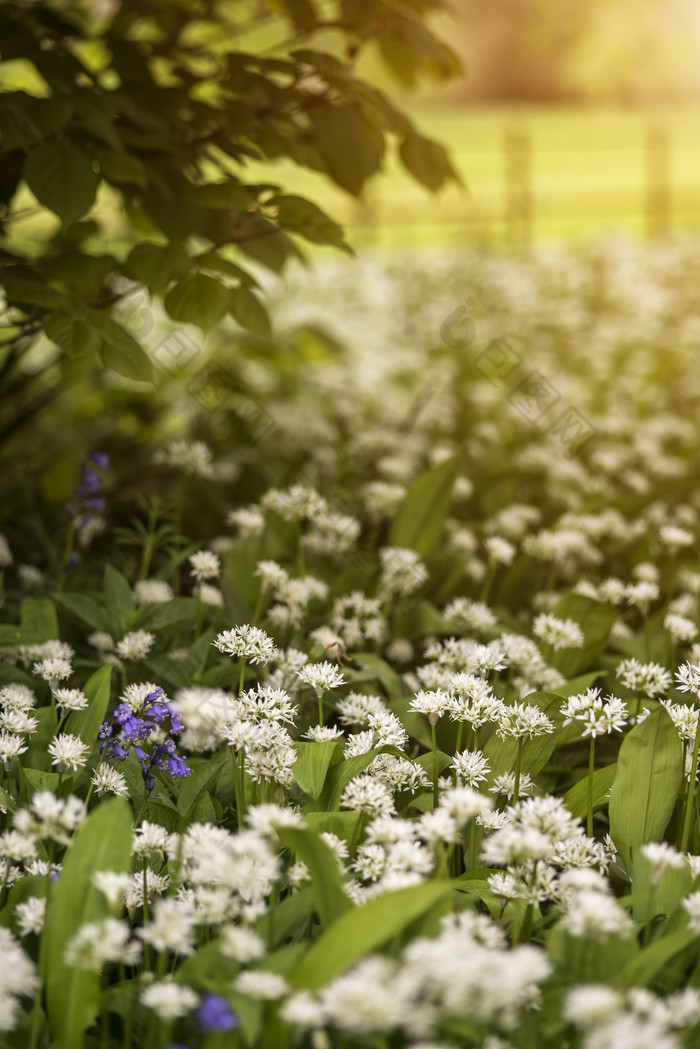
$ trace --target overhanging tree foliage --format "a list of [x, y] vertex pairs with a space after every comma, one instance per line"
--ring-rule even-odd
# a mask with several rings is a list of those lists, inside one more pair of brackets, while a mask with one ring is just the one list
[[[396, 76], [409, 85], [421, 71], [444, 79], [460, 71], [456, 55], [425, 26], [426, 16], [442, 5], [440, 0], [250, 0], [128, 0], [5, 3], [0, 12], [0, 88], [10, 71], [25, 89], [0, 91], [0, 250], [7, 304], [2, 326], [0, 378], [13, 405], [32, 379], [22, 371], [22, 355], [42, 331], [67, 357], [98, 356], [103, 365], [135, 380], [151, 380], [150, 362], [130, 332], [112, 315], [114, 307], [142, 286], [163, 299], [169, 317], [208, 329], [230, 313], [242, 327], [265, 333], [269, 322], [248, 262], [278, 271], [300, 251], [299, 238], [348, 250], [341, 227], [313, 202], [285, 191], [278, 183], [246, 179], [246, 164], [283, 158], [326, 175], [350, 194], [359, 196], [368, 178], [380, 170], [392, 139], [405, 168], [431, 191], [456, 177], [443, 147], [419, 134], [408, 117], [384, 93], [355, 75], [357, 56], [373, 39]], [[120, 250], [104, 250], [116, 240]]]

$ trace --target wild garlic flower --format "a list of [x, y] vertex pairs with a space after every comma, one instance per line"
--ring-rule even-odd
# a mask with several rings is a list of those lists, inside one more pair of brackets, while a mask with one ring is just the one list
[[155, 643], [155, 635], [145, 630], [138, 630], [128, 633], [116, 644], [116, 651], [122, 659], [137, 661], [144, 659]]
[[486, 780], [490, 771], [490, 764], [481, 751], [473, 751], [465, 750], [455, 754], [452, 762], [449, 767], [456, 772], [458, 782], [463, 782], [472, 787], [477, 787], [479, 783]]
[[675, 525], [670, 524], [662, 526], [659, 532], [659, 537], [662, 543], [669, 548], [669, 550], [674, 557], [680, 549], [686, 548], [692, 546], [695, 542], [695, 538], [691, 532]]
[[5, 535], [0, 532], [0, 570], [4, 569], [12, 565], [14, 559], [9, 544]]
[[56, 704], [61, 711], [77, 711], [85, 709], [89, 703], [89, 699], [81, 689], [58, 688], [53, 691]]
[[32, 708], [36, 705], [36, 696], [32, 689], [23, 684], [14, 683], [0, 687], [0, 705], [6, 710], [10, 709], [21, 710], [28, 710]]
[[685, 897], [681, 905], [688, 915], [688, 928], [696, 935], [700, 935], [700, 892], [694, 892]]
[[196, 441], [175, 440], [156, 453], [155, 462], [172, 468], [181, 470], [183, 473], [207, 479], [214, 477], [214, 471], [212, 463], [212, 452], [204, 442]]
[[499, 712], [497, 732], [500, 739], [513, 738], [533, 738], [537, 736], [554, 732], [554, 725], [539, 707], [534, 704], [516, 703], [511, 705], [503, 705]]
[[238, 528], [241, 538], [245, 539], [262, 534], [265, 527], [265, 520], [263, 515], [257, 506], [251, 506], [247, 507], [242, 507], [232, 511], [227, 516], [227, 525]]
[[590, 939], [600, 943], [606, 941], [610, 936], [629, 937], [634, 933], [634, 925], [631, 917], [617, 902], [613, 896], [605, 892], [581, 890], [567, 903], [565, 912], [560, 921], [560, 927], [575, 938]]
[[174, 596], [172, 588], [166, 581], [155, 579], [138, 580], [133, 589], [134, 602], [138, 605], [152, 605], [165, 603], [173, 599]]
[[214, 646], [222, 653], [242, 659], [248, 662], [266, 664], [276, 657], [277, 651], [274, 641], [262, 629], [249, 625], [242, 625], [220, 633], [213, 642]]
[[300, 670], [297, 676], [300, 683], [315, 690], [317, 698], [321, 698], [325, 692], [343, 685], [345, 681], [338, 667], [327, 661], [316, 663], [309, 663]]
[[633, 605], [640, 609], [643, 615], [646, 615], [651, 605], [659, 599], [660, 595], [660, 590], [658, 585], [654, 582], [644, 580], [627, 586], [627, 600], [628, 604]]
[[616, 675], [625, 687], [631, 690], [641, 692], [651, 699], [664, 694], [671, 688], [673, 679], [671, 673], [660, 664], [653, 662], [643, 663], [634, 658], [628, 658], [620, 662], [616, 670]]
[[35, 663], [32, 670], [32, 673], [43, 678], [53, 688], [61, 681], [70, 677], [73, 671], [72, 666], [69, 660], [60, 656], [45, 658]]
[[497, 620], [495, 615], [484, 602], [472, 601], [464, 597], [458, 597], [452, 601], [445, 607], [443, 615], [446, 620], [465, 632], [473, 631], [484, 632], [496, 625]]
[[22, 735], [29, 735], [34, 733], [38, 730], [39, 724], [37, 718], [30, 715], [24, 710], [12, 709], [0, 710], [0, 728], [7, 732]]
[[370, 774], [363, 774], [352, 779], [344, 789], [341, 799], [341, 807], [366, 814], [372, 817], [392, 815], [395, 809], [392, 793], [386, 785]]
[[664, 629], [668, 631], [675, 642], [690, 643], [696, 639], [698, 635], [698, 630], [694, 622], [688, 617], [671, 612], [666, 615], [663, 622]]
[[15, 917], [22, 936], [33, 934], [39, 934], [43, 931], [47, 899], [35, 896], [31, 896], [15, 906]]
[[628, 710], [624, 701], [612, 695], [602, 698], [600, 688], [590, 688], [586, 692], [569, 697], [559, 710], [564, 716], [564, 726], [575, 720], [584, 723], [583, 735], [594, 738], [600, 735], [622, 730], [628, 719]]
[[223, 956], [241, 964], [246, 964], [258, 960], [266, 954], [266, 945], [260, 936], [252, 929], [242, 926], [228, 925], [221, 928], [219, 948]]
[[562, 619], [550, 614], [544, 613], [536, 617], [533, 626], [533, 632], [536, 637], [548, 644], [556, 651], [567, 648], [581, 649], [586, 641], [583, 632], [578, 623], [571, 619]]
[[141, 947], [138, 942], [130, 940], [131, 930], [128, 923], [114, 918], [108, 918], [102, 921], [83, 924], [66, 946], [65, 961], [67, 965], [100, 973], [106, 964], [121, 964], [129, 966], [137, 964], [141, 956]]
[[85, 765], [91, 748], [77, 736], [66, 733], [60, 733], [48, 746], [48, 751], [51, 756], [53, 765], [58, 767], [60, 773], [69, 770], [76, 771]]
[[289, 992], [289, 985], [284, 977], [277, 973], [261, 969], [251, 969], [240, 973], [234, 982], [234, 988], [238, 993], [255, 1000], [268, 1001], [279, 999]]
[[700, 698], [700, 664], [694, 664], [687, 662], [677, 669], [676, 678], [676, 686], [679, 691], [684, 692], [692, 692], [696, 698]]
[[192, 955], [195, 945], [195, 933], [198, 920], [196, 913], [187, 901], [176, 898], [162, 898], [155, 901], [152, 920], [136, 933], [158, 951], [167, 951], [183, 956]]
[[453, 697], [450, 692], [438, 689], [429, 691], [421, 690], [415, 694], [410, 703], [409, 710], [413, 712], [423, 713], [427, 716], [431, 726], [435, 726], [441, 716], [449, 711]]
[[191, 574], [196, 580], [200, 582], [218, 577], [221, 572], [221, 564], [219, 558], [209, 550], [203, 549], [191, 554], [189, 558], [191, 566]]
[[354, 591], [336, 599], [333, 606], [330, 622], [332, 627], [342, 639], [347, 649], [357, 649], [365, 641], [382, 642], [386, 633], [386, 621], [381, 611], [380, 599], [368, 597], [360, 591]]
[[260, 501], [260, 506], [265, 510], [275, 512], [287, 522], [299, 522], [305, 520], [313, 520], [325, 511], [328, 505], [325, 499], [312, 488], [298, 483], [285, 490], [277, 489], [270, 489], [265, 493]]
[[652, 885], [657, 885], [667, 870], [680, 869], [685, 866], [685, 856], [666, 842], [651, 842], [641, 846], [640, 852], [648, 862], [650, 870], [650, 881]]
[[115, 796], [129, 798], [129, 792], [126, 780], [123, 774], [105, 762], [101, 762], [91, 778], [91, 783], [99, 797], [104, 796], [106, 794], [114, 794]]
[[146, 1007], [154, 1012], [162, 1021], [172, 1021], [186, 1016], [197, 1004], [199, 1000], [198, 995], [189, 987], [181, 983], [176, 983], [169, 978], [149, 984], [141, 993], [140, 1000]]
[[491, 536], [485, 539], [484, 544], [489, 560], [492, 565], [499, 565], [507, 566], [511, 564], [516, 554], [516, 548], [512, 543], [500, 536]]
[[379, 550], [381, 565], [381, 572], [379, 584], [379, 591], [386, 596], [407, 596], [418, 591], [428, 578], [427, 569], [416, 553], [412, 549], [396, 547], [384, 547]]

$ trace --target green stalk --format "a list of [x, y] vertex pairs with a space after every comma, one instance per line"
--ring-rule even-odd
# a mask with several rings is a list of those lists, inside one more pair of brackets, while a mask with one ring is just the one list
[[682, 831], [680, 851], [685, 853], [688, 848], [688, 843], [694, 802], [696, 783], [696, 774], [698, 758], [698, 754], [700, 747], [700, 719], [699, 721], [695, 736], [690, 772], [690, 778]]
[[593, 779], [595, 768], [595, 737], [591, 736], [589, 748], [589, 764], [588, 787], [587, 820], [587, 833], [588, 837], [593, 837]]
[[239, 678], [238, 691], [239, 695], [242, 693], [244, 685], [244, 680], [246, 664], [246, 660], [244, 658], [241, 662], [240, 673]]
[[522, 757], [522, 749], [523, 741], [521, 736], [517, 742], [517, 751], [514, 769], [514, 782], [513, 805], [517, 804], [519, 797]]
[[195, 627], [195, 639], [199, 636], [201, 621], [201, 591], [202, 583], [200, 579], [197, 583], [196, 598]]
[[438, 795], [439, 791], [438, 782], [438, 770], [437, 749], [436, 726], [435, 724], [431, 722], [431, 732], [433, 755], [433, 807], [437, 809], [438, 803]]
[[321, 694], [317, 696], [318, 708], [318, 725], [322, 727], [324, 723], [323, 704], [323, 695]]

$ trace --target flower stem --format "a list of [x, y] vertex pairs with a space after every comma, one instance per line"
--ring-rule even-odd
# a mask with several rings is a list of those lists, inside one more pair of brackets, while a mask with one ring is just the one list
[[321, 694], [317, 696], [318, 708], [318, 725], [322, 727], [324, 723], [323, 704], [323, 695]]
[[242, 693], [244, 685], [244, 680], [246, 664], [246, 660], [244, 658], [241, 662], [240, 673], [239, 678], [238, 691], [239, 695]]
[[700, 747], [700, 719], [699, 719], [694, 741], [693, 754], [690, 769], [690, 778], [686, 803], [680, 847], [680, 852], [686, 852], [688, 848], [688, 843], [694, 803], [696, 783], [696, 774], [698, 759], [698, 754]]
[[434, 808], [437, 808], [438, 802], [438, 793], [439, 789], [438, 784], [438, 770], [437, 749], [436, 726], [435, 724], [431, 724], [431, 732], [433, 755], [433, 804]]
[[514, 780], [513, 805], [517, 804], [519, 797], [521, 773], [522, 755], [522, 748], [523, 742], [522, 737], [517, 740], [517, 751], [514, 769]]
[[593, 780], [595, 768], [595, 737], [591, 736], [589, 748], [589, 764], [588, 787], [587, 818], [587, 833], [588, 837], [593, 837]]

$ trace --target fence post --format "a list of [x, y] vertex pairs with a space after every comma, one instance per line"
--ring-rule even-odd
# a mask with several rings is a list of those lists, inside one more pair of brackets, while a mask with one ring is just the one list
[[512, 246], [525, 251], [532, 243], [534, 200], [532, 185], [532, 151], [530, 135], [528, 131], [507, 128], [504, 138], [505, 180], [505, 213], [508, 238]]
[[669, 235], [671, 227], [671, 154], [669, 130], [666, 124], [651, 123], [647, 129], [646, 152], [647, 200], [646, 206], [647, 216], [647, 232], [650, 237]]

